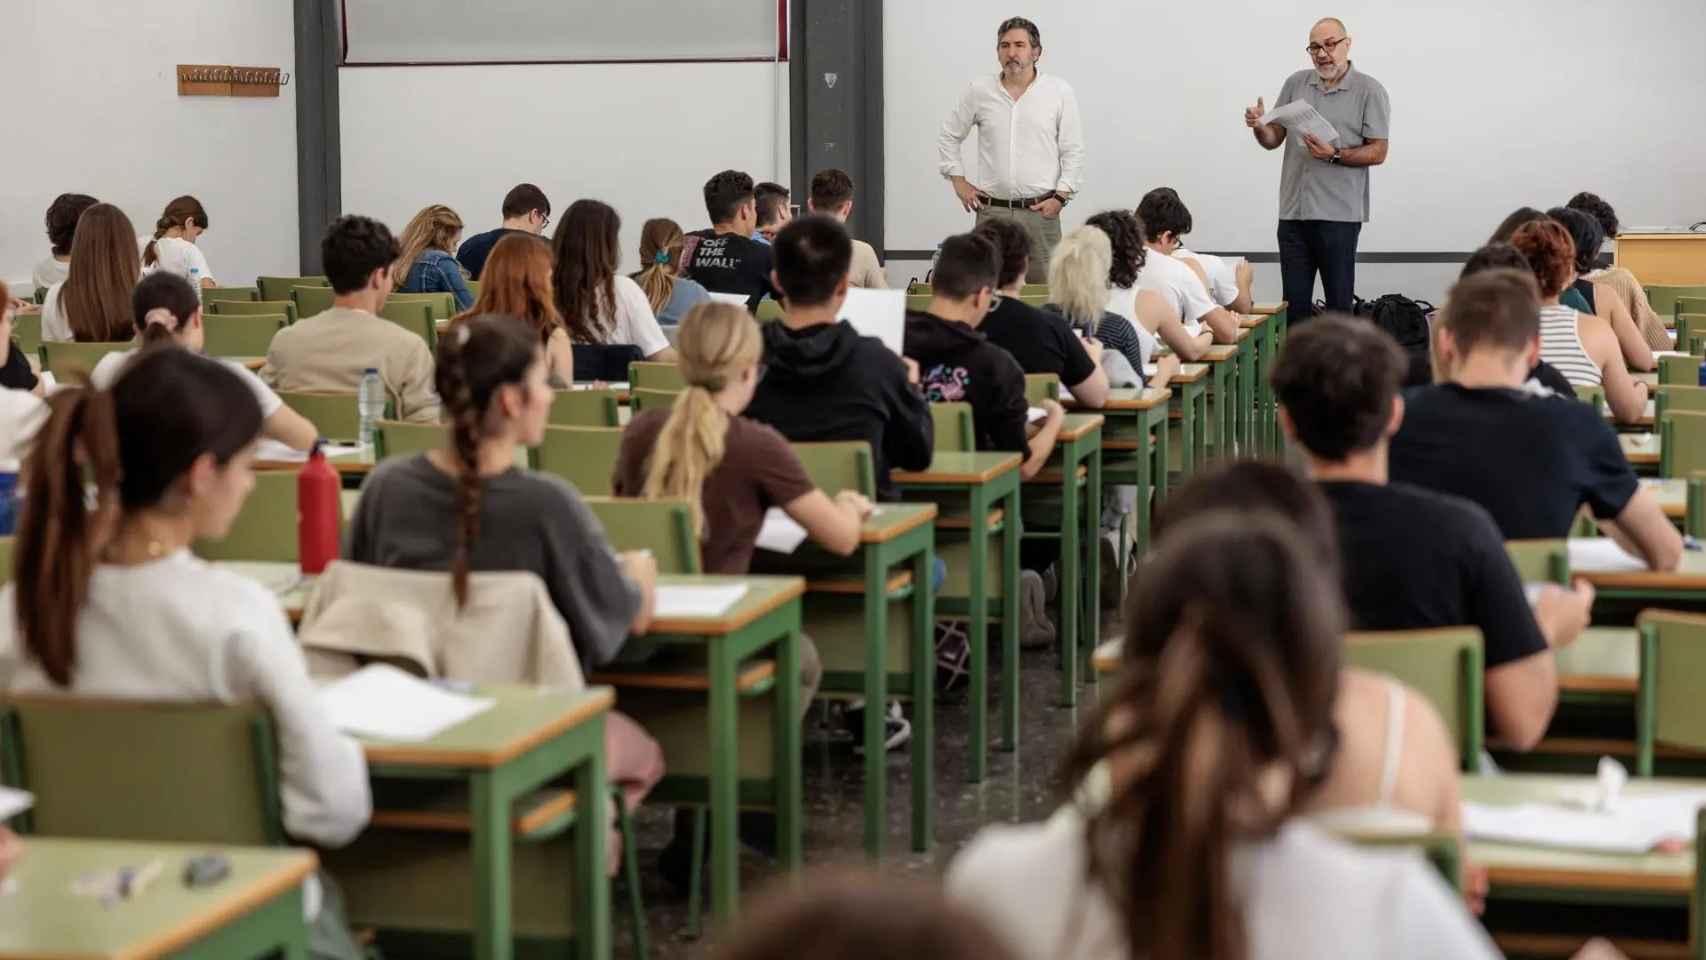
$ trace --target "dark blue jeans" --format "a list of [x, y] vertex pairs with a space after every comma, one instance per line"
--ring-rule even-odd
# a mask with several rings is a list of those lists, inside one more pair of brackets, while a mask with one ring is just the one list
[[1290, 324], [1309, 319], [1314, 313], [1313, 296], [1316, 273], [1320, 275], [1327, 310], [1351, 311], [1355, 289], [1356, 248], [1362, 224], [1358, 222], [1311, 220], [1279, 220], [1277, 233], [1284, 299], [1288, 302], [1287, 319]]

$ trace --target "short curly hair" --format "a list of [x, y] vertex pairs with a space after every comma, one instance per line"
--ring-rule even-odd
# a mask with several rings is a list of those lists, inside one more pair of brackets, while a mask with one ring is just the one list
[[77, 223], [83, 212], [98, 202], [94, 197], [77, 193], [63, 193], [55, 199], [45, 213], [44, 220], [53, 255], [69, 257]]
[[1575, 244], [1568, 230], [1559, 221], [1544, 219], [1526, 223], [1515, 231], [1510, 242], [1525, 258], [1536, 281], [1542, 298], [1556, 297], [1564, 290], [1575, 271], [1576, 257]]
[[1566, 207], [1578, 210], [1589, 215], [1599, 222], [1606, 236], [1615, 238], [1620, 228], [1620, 222], [1614, 209], [1609, 203], [1594, 193], [1584, 191], [1576, 194], [1567, 202]]
[[1154, 239], [1164, 233], [1172, 232], [1176, 240], [1191, 232], [1193, 224], [1190, 212], [1176, 191], [1169, 187], [1161, 187], [1150, 191], [1141, 199], [1136, 212], [1140, 222], [1144, 225], [1146, 234]]
[[1086, 224], [1101, 229], [1110, 239], [1112, 254], [1109, 273], [1110, 285], [1117, 288], [1129, 288], [1135, 286], [1139, 274], [1146, 261], [1145, 226], [1136, 214], [1125, 210], [1107, 210], [1087, 218]]
[[1566, 207], [1556, 207], [1547, 211], [1548, 217], [1562, 224], [1570, 233], [1576, 249], [1575, 263], [1578, 274], [1586, 274], [1594, 269], [1604, 237], [1603, 228], [1592, 216], [1582, 211]]

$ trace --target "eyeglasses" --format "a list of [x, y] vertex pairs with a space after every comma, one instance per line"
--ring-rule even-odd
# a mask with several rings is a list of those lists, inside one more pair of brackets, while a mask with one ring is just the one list
[[1311, 56], [1316, 56], [1323, 52], [1331, 53], [1341, 44], [1349, 40], [1348, 36], [1330, 39], [1321, 43], [1311, 43], [1306, 46], [1306, 52]]
[[548, 225], [550, 221], [550, 213], [541, 213], [540, 227], [542, 229]]

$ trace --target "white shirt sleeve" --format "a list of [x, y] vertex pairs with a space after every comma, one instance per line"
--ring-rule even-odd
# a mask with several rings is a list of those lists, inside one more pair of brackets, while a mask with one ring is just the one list
[[1221, 257], [1210, 255], [1203, 255], [1198, 262], [1203, 266], [1212, 288], [1212, 296], [1221, 306], [1226, 306], [1234, 302], [1238, 296], [1238, 289], [1235, 266], [1233, 262]]
[[184, 255], [186, 260], [187, 274], [186, 278], [199, 289], [201, 280], [216, 280], [211, 272], [204, 254], [197, 245], [186, 241]]
[[1061, 97], [1062, 103], [1057, 135], [1060, 158], [1060, 173], [1055, 190], [1071, 196], [1082, 189], [1085, 144], [1080, 112], [1075, 93], [1070, 86], [1062, 83]]
[[241, 363], [227, 359], [226, 365], [244, 381], [254, 395], [260, 406], [263, 419], [269, 418], [284, 406], [276, 392], [259, 378], [256, 373]]
[[943, 178], [965, 175], [961, 151], [961, 145], [977, 122], [977, 85], [970, 85], [943, 123], [938, 137], [939, 169]]
[[70, 342], [74, 340], [74, 335], [60, 306], [60, 301], [64, 280], [49, 288], [42, 306], [42, 340], [49, 342]]
[[634, 280], [619, 274], [615, 279], [616, 309], [616, 320], [613, 343], [630, 343], [639, 348], [643, 356], [650, 357], [669, 347], [669, 341], [661, 329], [644, 293]]

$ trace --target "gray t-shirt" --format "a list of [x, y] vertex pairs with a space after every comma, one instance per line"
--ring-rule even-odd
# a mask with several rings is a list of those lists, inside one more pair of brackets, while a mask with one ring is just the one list
[[[471, 572], [529, 571], [540, 577], [568, 627], [584, 671], [610, 661], [620, 651], [640, 602], [639, 590], [623, 576], [601, 526], [571, 485], [551, 475], [514, 469], [481, 482], [479, 533], [470, 555]], [[422, 455], [385, 461], [369, 476], [345, 536], [343, 559], [382, 567], [447, 572], [455, 552], [459, 527], [455, 499], [456, 481]]]
[[[1369, 168], [1337, 165], [1311, 157], [1300, 132], [1289, 131], [1284, 146], [1279, 202], [1279, 219], [1366, 222], [1369, 218]], [[1295, 100], [1304, 100], [1334, 126], [1339, 136], [1338, 146], [1346, 149], [1389, 138], [1390, 103], [1387, 92], [1377, 80], [1355, 69], [1352, 64], [1333, 90], [1324, 89], [1315, 69], [1300, 70], [1287, 78], [1273, 106], [1277, 108]]]

